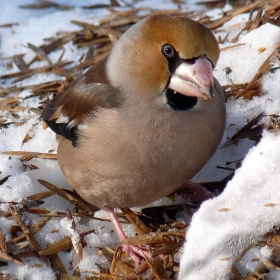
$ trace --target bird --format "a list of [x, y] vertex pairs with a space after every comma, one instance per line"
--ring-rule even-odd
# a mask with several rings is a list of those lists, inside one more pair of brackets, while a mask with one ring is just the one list
[[[41, 117], [54, 132], [62, 136], [57, 149], [58, 163], [67, 181], [84, 200], [108, 212], [121, 240], [127, 238], [114, 212], [114, 208], [143, 206], [172, 193], [193, 177], [207, 162], [219, 146], [225, 127], [226, 111], [223, 91], [219, 83], [212, 74], [219, 57], [219, 47], [215, 37], [207, 27], [186, 17], [175, 15], [152, 15], [142, 19], [127, 30], [114, 45], [108, 57], [94, 64], [82, 75], [68, 84], [65, 89], [48, 102], [43, 110]], [[133, 259], [138, 260], [132, 248], [124, 247]]]

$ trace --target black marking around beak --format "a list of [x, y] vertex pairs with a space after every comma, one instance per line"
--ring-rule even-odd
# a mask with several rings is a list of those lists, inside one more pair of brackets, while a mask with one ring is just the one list
[[166, 91], [167, 104], [173, 109], [177, 111], [181, 111], [190, 109], [194, 107], [197, 103], [198, 99], [197, 97], [192, 97], [181, 94], [169, 88], [167, 88]]

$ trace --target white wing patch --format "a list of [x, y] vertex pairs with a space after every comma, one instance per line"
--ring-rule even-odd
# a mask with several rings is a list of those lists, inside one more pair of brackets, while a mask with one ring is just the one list
[[63, 115], [61, 115], [57, 118], [56, 123], [68, 123], [69, 122], [69, 118], [66, 116], [62, 114]]

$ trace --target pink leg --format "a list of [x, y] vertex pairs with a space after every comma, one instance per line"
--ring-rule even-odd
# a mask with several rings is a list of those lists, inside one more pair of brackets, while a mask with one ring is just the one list
[[215, 197], [215, 195], [216, 194], [212, 193], [202, 186], [196, 183], [194, 183], [190, 181], [189, 181], [185, 183], [184, 186], [190, 189], [195, 193], [193, 194], [181, 194], [179, 195], [186, 199], [189, 198], [194, 202], [201, 202], [211, 198]]
[[[122, 244], [122, 246], [124, 250], [134, 261], [137, 265], [140, 263], [140, 259], [139, 256], [145, 257], [150, 257], [150, 255], [148, 251], [147, 250], [143, 250], [140, 248], [136, 246], [124, 244]], [[121, 226], [115, 213], [112, 209], [107, 209], [106, 211], [108, 214], [116, 230], [120, 240], [121, 241], [127, 238], [126, 234], [124, 232], [122, 226]]]

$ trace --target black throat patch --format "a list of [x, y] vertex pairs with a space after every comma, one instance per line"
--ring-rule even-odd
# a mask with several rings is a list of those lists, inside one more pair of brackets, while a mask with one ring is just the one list
[[190, 109], [194, 107], [197, 103], [198, 99], [197, 97], [192, 97], [181, 94], [177, 92], [176, 93], [171, 89], [167, 88], [166, 90], [167, 104], [171, 106], [174, 110], [180, 111]]

